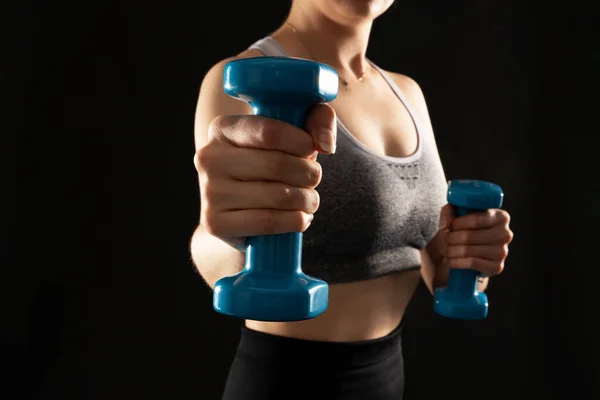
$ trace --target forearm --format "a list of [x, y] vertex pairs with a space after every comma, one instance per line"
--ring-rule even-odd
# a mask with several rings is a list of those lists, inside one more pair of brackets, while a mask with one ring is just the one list
[[201, 275], [208, 285], [213, 288], [216, 281], [225, 276], [232, 275], [242, 270], [244, 265], [245, 254], [235, 249], [219, 239], [210, 235], [200, 224], [194, 233], [190, 242], [190, 251], [192, 260]]

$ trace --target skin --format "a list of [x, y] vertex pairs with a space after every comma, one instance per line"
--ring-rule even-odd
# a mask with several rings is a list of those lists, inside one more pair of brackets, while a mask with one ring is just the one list
[[[369, 65], [365, 57], [373, 21], [390, 7], [393, 0], [294, 0], [287, 19], [297, 31], [284, 24], [272, 34], [291, 56], [316, 60], [328, 64], [337, 70], [341, 78], [350, 81], [348, 88], [341, 86], [338, 98], [330, 104], [315, 106], [308, 117], [305, 131], [278, 121], [250, 115], [249, 105], [225, 95], [222, 88], [223, 66], [233, 59], [262, 56], [257, 50], [249, 50], [215, 64], [205, 76], [199, 94], [195, 125], [196, 151], [194, 161], [198, 173], [201, 198], [201, 218], [190, 244], [192, 258], [201, 275], [211, 288], [219, 278], [241, 271], [244, 261], [243, 244], [246, 236], [307, 230], [313, 217], [318, 218], [318, 185], [323, 173], [318, 162], [318, 153], [335, 153], [336, 117], [343, 121], [356, 138], [378, 154], [399, 157], [408, 156], [416, 150], [418, 143], [416, 130], [407, 111], [378, 72]], [[440, 209], [440, 229], [421, 254], [422, 270], [394, 274], [366, 281], [330, 285], [329, 309], [313, 320], [285, 323], [246, 321], [248, 328], [276, 335], [306, 339], [343, 342], [373, 339], [385, 336], [397, 327], [421, 278], [430, 290], [446, 284], [449, 267], [474, 269], [489, 277], [502, 272], [513, 234], [509, 227], [510, 217], [504, 210], [492, 210], [456, 218], [450, 206]], [[424, 96], [417, 83], [405, 75], [388, 72], [404, 93], [425, 126], [424, 134], [435, 140]], [[478, 289], [485, 290], [487, 277]], [[362, 118], [349, 118], [359, 113]], [[356, 81], [364, 73], [364, 80]]]

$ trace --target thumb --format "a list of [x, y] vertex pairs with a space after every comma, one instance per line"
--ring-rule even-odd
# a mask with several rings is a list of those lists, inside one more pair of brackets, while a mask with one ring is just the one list
[[441, 209], [439, 223], [439, 230], [444, 230], [449, 229], [452, 221], [455, 217], [455, 214], [453, 206], [449, 204], [445, 204]]
[[326, 104], [317, 104], [311, 108], [305, 124], [306, 131], [312, 136], [315, 145], [315, 149], [321, 153], [326, 154], [334, 154], [336, 149], [337, 129], [337, 123], [336, 114], [333, 108]]

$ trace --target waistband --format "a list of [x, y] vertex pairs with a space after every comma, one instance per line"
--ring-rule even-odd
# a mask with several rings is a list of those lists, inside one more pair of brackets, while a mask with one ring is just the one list
[[340, 367], [362, 367], [376, 363], [393, 356], [402, 356], [401, 341], [402, 323], [389, 334], [381, 338], [354, 342], [334, 342], [307, 340], [273, 335], [253, 330], [242, 324], [240, 341], [238, 347], [238, 352], [253, 359], [267, 363], [275, 363], [279, 365], [289, 362], [297, 363], [299, 359], [310, 357], [317, 357], [320, 365], [325, 367], [334, 365]]

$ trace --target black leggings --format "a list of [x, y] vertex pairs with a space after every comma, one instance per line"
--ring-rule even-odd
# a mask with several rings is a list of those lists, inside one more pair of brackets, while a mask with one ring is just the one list
[[300, 398], [314, 400], [401, 400], [404, 387], [404, 376], [400, 326], [390, 334], [380, 339], [347, 343], [333, 343], [294, 339], [271, 335], [251, 330], [242, 325], [241, 339], [227, 379], [222, 400], [282, 400]]

